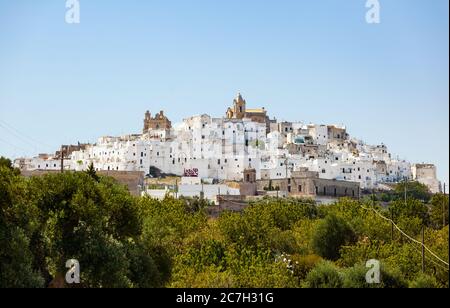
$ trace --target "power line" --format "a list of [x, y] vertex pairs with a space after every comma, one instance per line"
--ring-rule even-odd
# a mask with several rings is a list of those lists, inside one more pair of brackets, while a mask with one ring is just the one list
[[5, 121], [0, 119], [0, 127], [2, 127], [7, 130], [12, 134], [23, 141], [33, 146], [33, 147], [42, 146], [42, 145], [47, 148], [51, 148], [51, 146], [35, 139], [25, 134], [11, 125], [9, 124]]
[[3, 122], [3, 125], [9, 126], [8, 127], [16, 132], [21, 135], [33, 142], [37, 144], [42, 144], [46, 145], [46, 144], [36, 139], [35, 139], [24, 133], [10, 124], [8, 123], [4, 120], [0, 119], [0, 122]]
[[32, 149], [35, 151], [37, 148], [38, 147], [34, 144], [33, 144], [22, 137], [7, 127], [3, 125], [0, 122], [0, 127], [4, 129], [11, 134], [16, 138], [20, 140], [25, 145], [31, 149]]
[[370, 211], [371, 210], [375, 212], [378, 216], [387, 221], [393, 224], [393, 225], [399, 232], [405, 236], [410, 240], [420, 245], [434, 257], [438, 260], [443, 263], [448, 267], [449, 263], [445, 261], [438, 256], [432, 251], [426, 245], [415, 239], [407, 234], [402, 230], [390, 219], [384, 216], [374, 209], [372, 208], [367, 208], [359, 204], [361, 208], [365, 209]]
[[[447, 271], [448, 273], [449, 269], [448, 268], [439, 263], [434, 260], [435, 259], [429, 258], [431, 259], [426, 259], [430, 261], [437, 266]], [[420, 253], [422, 253], [421, 249], [415, 246], [411, 246], [413, 247]]]
[[8, 145], [16, 150], [20, 150], [24, 152], [28, 152], [29, 151], [21, 147], [19, 147], [5, 140], [1, 139], [0, 138], [0, 142], [4, 142], [3, 143]]

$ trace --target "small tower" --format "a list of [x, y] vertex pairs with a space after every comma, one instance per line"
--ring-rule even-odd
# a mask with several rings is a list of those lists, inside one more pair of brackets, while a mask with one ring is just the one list
[[144, 123], [144, 127], [143, 132], [144, 134], [148, 131], [150, 127], [151, 115], [150, 111], [147, 111], [145, 114]]
[[246, 109], [246, 102], [242, 97], [240, 93], [239, 92], [235, 100], [234, 98], [233, 109], [233, 114], [234, 118], [241, 119], [242, 119], [245, 117]]
[[245, 169], [244, 172], [244, 183], [255, 183], [256, 181], [256, 170], [254, 169]]

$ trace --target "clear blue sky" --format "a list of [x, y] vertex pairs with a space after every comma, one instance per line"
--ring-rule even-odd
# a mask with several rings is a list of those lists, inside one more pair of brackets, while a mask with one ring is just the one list
[[[374, 144], [383, 142], [396, 154], [413, 162], [431, 162], [438, 166], [440, 178], [448, 183], [449, 155], [449, 32], [448, 0], [381, 0], [381, 25], [370, 25], [365, 22], [365, 0], [276, 1], [262, 0], [150, 0], [81, 0], [81, 25], [65, 24], [65, 0], [0, 0], [0, 120], [14, 128], [9, 130], [0, 126], [0, 155], [14, 157], [56, 150], [60, 144], [93, 141], [100, 136], [140, 132], [145, 110], [158, 111], [163, 109], [175, 123], [190, 115], [205, 113], [221, 117], [238, 91], [242, 92], [250, 106], [263, 107], [280, 120], [302, 120], [308, 122], [346, 124], [351, 135]], [[23, 137], [17, 139], [12, 131]]]

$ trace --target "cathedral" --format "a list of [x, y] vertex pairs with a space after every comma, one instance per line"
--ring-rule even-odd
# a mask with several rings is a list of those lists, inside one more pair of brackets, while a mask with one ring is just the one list
[[154, 116], [156, 117], [152, 117], [150, 111], [147, 111], [145, 115], [143, 132], [144, 134], [148, 132], [150, 130], [167, 130], [172, 128], [171, 121], [165, 116], [163, 111], [161, 111]]
[[246, 105], [246, 101], [242, 97], [242, 96], [239, 92], [237, 96], [233, 102], [233, 106], [229, 108], [226, 113], [226, 119], [243, 119], [245, 118], [250, 119], [254, 122], [261, 123], [265, 123], [269, 131], [270, 120], [267, 114], [267, 112], [264, 108], [258, 109], [247, 109]]

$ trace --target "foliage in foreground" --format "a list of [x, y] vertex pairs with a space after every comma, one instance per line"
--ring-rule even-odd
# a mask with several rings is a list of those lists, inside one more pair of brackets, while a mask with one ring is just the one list
[[[21, 177], [7, 162], [0, 167], [0, 287], [35, 287], [64, 286], [65, 261], [70, 259], [80, 260], [82, 287], [250, 287], [367, 288], [371, 287], [400, 288], [448, 287], [448, 273], [427, 253], [425, 273], [421, 273], [421, 261], [420, 246], [408, 240], [396, 231], [391, 235], [391, 224], [378, 216], [374, 211], [365, 209], [374, 205], [346, 199], [330, 206], [317, 206], [312, 200], [290, 199], [283, 200], [267, 199], [252, 204], [241, 213], [224, 213], [217, 219], [207, 218], [204, 209], [206, 205], [198, 200], [167, 198], [163, 201], [133, 197], [112, 179], [95, 175], [94, 169], [84, 173], [65, 173], [27, 179]], [[375, 206], [376, 210], [387, 216], [394, 210], [396, 223], [418, 240], [420, 237], [422, 224], [426, 224], [425, 235], [427, 246], [443, 259], [448, 261], [448, 226], [442, 227], [441, 209], [448, 205], [448, 198], [437, 194], [427, 205], [412, 198], [405, 204], [397, 200], [391, 204], [391, 210]], [[365, 265], [368, 259], [379, 259], [382, 265], [382, 284], [369, 285], [364, 278], [368, 270]]]

